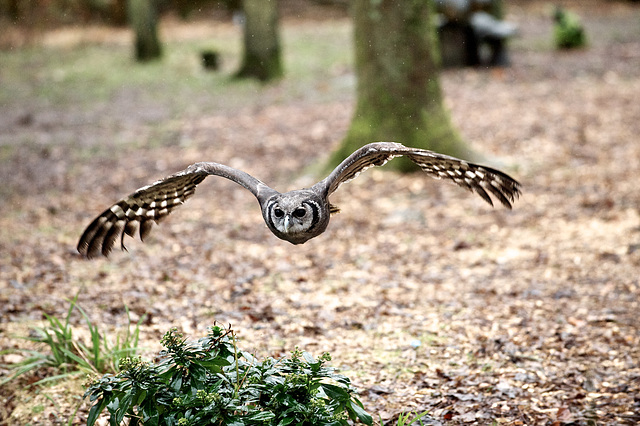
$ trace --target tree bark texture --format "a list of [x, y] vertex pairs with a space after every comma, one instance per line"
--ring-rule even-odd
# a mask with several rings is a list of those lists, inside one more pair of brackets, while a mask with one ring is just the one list
[[[435, 30], [432, 22], [431, 0], [354, 0], [352, 10], [355, 27], [355, 66], [357, 78], [357, 105], [347, 136], [329, 162], [334, 166], [356, 149], [367, 143], [377, 141], [391, 141], [461, 157], [469, 158], [472, 154], [452, 125], [447, 111], [444, 106], [439, 79], [439, 54]], [[408, 160], [400, 158], [389, 164], [402, 171], [415, 170], [415, 165]]]
[[251, 77], [266, 81], [278, 78], [283, 75], [280, 46], [278, 23], [278, 11], [277, 0], [242, 0], [245, 19], [244, 26], [244, 54], [242, 64], [235, 77]]
[[160, 58], [162, 55], [162, 50], [157, 31], [158, 21], [158, 17], [156, 7], [156, 0], [128, 0], [128, 18], [135, 35], [135, 56], [137, 61], [146, 61]]

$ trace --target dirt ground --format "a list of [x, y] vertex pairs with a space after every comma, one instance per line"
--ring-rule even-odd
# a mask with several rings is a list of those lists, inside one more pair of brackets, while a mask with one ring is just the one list
[[[640, 420], [640, 193], [637, 176], [640, 169], [640, 8], [629, 3], [586, 2], [580, 12], [589, 30], [590, 47], [574, 52], [556, 52], [545, 43], [550, 27], [547, 4], [521, 1], [510, 7], [508, 18], [519, 25], [521, 35], [512, 43], [510, 68], [450, 70], [443, 73], [442, 84], [454, 123], [474, 148], [523, 183], [523, 195], [511, 211], [487, 206], [478, 196], [419, 174], [403, 176], [377, 169], [368, 171], [341, 188], [330, 200], [341, 208], [323, 235], [299, 247], [276, 239], [265, 227], [253, 196], [232, 183], [213, 177], [201, 184], [195, 196], [154, 230], [146, 243], [128, 239], [128, 252], [114, 252], [109, 259], [83, 260], [74, 249], [84, 226], [112, 202], [143, 185], [200, 160], [216, 161], [243, 169], [282, 191], [310, 185], [320, 177], [310, 172], [344, 136], [354, 105], [353, 93], [313, 102], [303, 100], [275, 102], [288, 80], [266, 87], [261, 101], [231, 109], [195, 107], [158, 131], [154, 120], [164, 119], [151, 103], [142, 111], [125, 97], [113, 101], [104, 121], [89, 120], [82, 107], [0, 103], [0, 159], [2, 183], [0, 207], [0, 347], [26, 347], [15, 335], [26, 335], [30, 326], [43, 324], [43, 313], [64, 317], [69, 299], [79, 292], [79, 304], [99, 326], [114, 332], [126, 324], [125, 303], [136, 318], [147, 315], [140, 334], [149, 355], [159, 350], [159, 337], [173, 325], [198, 339], [214, 321], [233, 325], [245, 350], [278, 357], [298, 347], [314, 354], [330, 351], [335, 365], [354, 382], [368, 411], [386, 421], [405, 411], [429, 411], [429, 424], [592, 425], [637, 424]], [[10, 424], [64, 424], [79, 402], [79, 384], [24, 389], [24, 379], [3, 387], [0, 420]], [[113, 141], [129, 131], [147, 142], [126, 147]], [[73, 424], [82, 424], [89, 408], [82, 405]], [[49, 144], [49, 140], [67, 136], [69, 144]], [[352, 78], [351, 70], [343, 70], [339, 78]], [[162, 131], [163, 143], [152, 143]]]

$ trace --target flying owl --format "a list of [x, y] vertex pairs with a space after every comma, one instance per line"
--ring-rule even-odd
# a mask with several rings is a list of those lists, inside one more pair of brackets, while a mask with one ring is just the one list
[[179, 172], [143, 187], [112, 205], [89, 224], [80, 239], [77, 248], [80, 254], [89, 258], [101, 254], [107, 257], [118, 239], [124, 251], [124, 234], [134, 237], [137, 228], [142, 241], [149, 234], [153, 223], [157, 223], [194, 194], [197, 185], [210, 175], [220, 176], [231, 180], [248, 190], [257, 198], [265, 223], [274, 235], [293, 244], [301, 244], [323, 233], [327, 228], [331, 214], [339, 210], [329, 202], [329, 197], [342, 184], [351, 180], [370, 167], [381, 166], [394, 157], [406, 156], [433, 178], [447, 180], [476, 193], [492, 206], [490, 194], [510, 210], [512, 202], [520, 195], [520, 184], [503, 172], [449, 156], [422, 149], [407, 147], [399, 143], [378, 142], [368, 144], [357, 150], [336, 167], [325, 179], [308, 188], [281, 193], [245, 172], [225, 165], [212, 162], [202, 162], [196, 163]]

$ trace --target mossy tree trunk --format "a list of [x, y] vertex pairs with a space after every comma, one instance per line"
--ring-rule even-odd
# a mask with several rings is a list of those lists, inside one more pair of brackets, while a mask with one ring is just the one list
[[492, 0], [490, 5], [489, 12], [492, 15], [496, 18], [500, 20], [504, 19], [505, 15], [504, 8], [504, 4], [503, 0]]
[[135, 56], [137, 61], [146, 61], [160, 58], [162, 55], [162, 50], [157, 31], [158, 21], [158, 16], [156, 8], [156, 0], [128, 0], [128, 18], [135, 35]]
[[235, 77], [251, 77], [266, 81], [281, 77], [283, 73], [281, 57], [278, 22], [278, 13], [277, 0], [243, 0], [243, 9], [245, 17], [244, 28], [244, 54], [242, 64]]
[[[330, 160], [330, 166], [335, 166], [356, 149], [367, 143], [377, 141], [395, 141], [410, 146], [432, 150], [469, 159], [472, 154], [452, 125], [447, 111], [444, 106], [439, 80], [439, 61], [436, 34], [432, 25], [431, 0], [353, 0], [352, 11], [355, 27], [355, 66], [357, 78], [357, 106], [346, 138]], [[415, 165], [408, 160], [399, 158], [389, 164], [402, 171], [415, 170]]]

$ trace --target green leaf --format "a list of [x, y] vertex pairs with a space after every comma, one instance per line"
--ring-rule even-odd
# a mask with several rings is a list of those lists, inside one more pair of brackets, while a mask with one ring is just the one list
[[174, 369], [174, 374], [176, 374], [176, 376], [172, 378], [170, 385], [169, 384], [170, 388], [176, 392], [179, 392], [182, 386], [183, 379], [182, 376], [182, 372], [176, 369]]
[[89, 411], [87, 419], [87, 426], [93, 426], [98, 417], [104, 409], [109, 401], [105, 397], [93, 405]]
[[345, 401], [350, 399], [350, 395], [348, 391], [341, 387], [331, 384], [323, 383], [319, 385], [325, 393], [329, 398], [335, 399], [339, 401]]
[[147, 391], [145, 390], [143, 390], [139, 392], [135, 399], [134, 405], [139, 405], [143, 402], [147, 395]]
[[142, 412], [143, 418], [143, 422], [145, 426], [159, 426], [160, 422], [160, 413], [156, 411], [154, 412], [150, 415], [145, 411]]
[[232, 364], [232, 363], [227, 360], [223, 358], [216, 357], [216, 358], [209, 360], [198, 361], [198, 364], [204, 367], [224, 366], [228, 366]]
[[275, 418], [275, 414], [269, 411], [260, 411], [258, 412], [245, 417], [246, 420], [255, 421], [267, 421], [272, 419]]
[[305, 351], [302, 354], [303, 357], [308, 364], [316, 364], [317, 362], [313, 356], [309, 353]]
[[349, 400], [346, 407], [349, 414], [351, 418], [353, 413], [361, 422], [367, 425], [372, 426], [372, 418], [363, 408], [358, 400], [353, 401]]
[[287, 417], [283, 419], [278, 423], [278, 426], [285, 426], [291, 424], [295, 419], [291, 417]]

